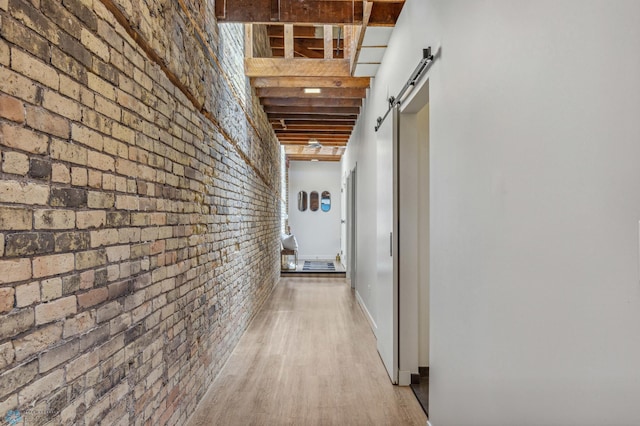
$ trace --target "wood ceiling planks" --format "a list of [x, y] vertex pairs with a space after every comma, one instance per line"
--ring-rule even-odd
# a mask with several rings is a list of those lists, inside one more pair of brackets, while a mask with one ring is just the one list
[[347, 23], [356, 24], [361, 23], [363, 14], [363, 2], [358, 0], [316, 0], [312, 1], [288, 0], [215, 0], [215, 11], [218, 22], [269, 23], [277, 22], [282, 23], [333, 24], [343, 24]]
[[308, 87], [331, 88], [369, 88], [370, 84], [370, 78], [366, 77], [334, 76], [318, 78], [318, 76], [310, 77], [303, 74], [302, 75], [291, 77], [255, 77], [251, 79], [252, 86], [258, 88], [303, 88]]
[[265, 23], [272, 54], [268, 57], [254, 57], [252, 25], [246, 25], [245, 57], [245, 71], [279, 140], [284, 147], [289, 159], [332, 161], [339, 161], [349, 140], [370, 84], [370, 77], [353, 77], [354, 64], [364, 35], [364, 25], [394, 25], [404, 1], [390, 0], [215, 0], [216, 14], [221, 22]]
[[300, 58], [287, 59], [273, 58], [245, 58], [245, 72], [248, 77], [295, 77], [299, 76], [318, 77], [350, 77], [350, 65], [348, 61], [337, 59], [322, 59]]
[[309, 98], [313, 99], [318, 98], [326, 98], [337, 99], [346, 98], [363, 99], [366, 95], [366, 89], [362, 88], [321, 88], [321, 93], [317, 94], [309, 93], [305, 93], [303, 87], [288, 88], [268, 87], [263, 88], [257, 88], [256, 91], [257, 95], [262, 98], [278, 98], [282, 97], [289, 98]]
[[262, 106], [288, 106], [305, 108], [303, 107], [360, 107], [362, 103], [362, 98], [343, 98], [321, 97], [317, 97], [313, 98], [309, 97], [266, 97], [261, 99]]

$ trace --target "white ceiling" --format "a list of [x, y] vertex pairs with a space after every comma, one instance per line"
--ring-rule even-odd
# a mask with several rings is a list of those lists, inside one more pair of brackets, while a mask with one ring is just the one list
[[393, 27], [366, 27], [365, 34], [355, 70], [354, 75], [358, 77], [368, 76], [374, 77], [381, 62], [393, 29]]

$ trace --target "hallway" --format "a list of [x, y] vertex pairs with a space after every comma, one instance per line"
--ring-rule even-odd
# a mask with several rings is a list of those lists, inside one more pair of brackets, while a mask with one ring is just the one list
[[426, 418], [410, 388], [392, 386], [376, 351], [375, 338], [351, 290], [343, 279], [309, 278], [283, 278], [249, 327], [218, 377], [205, 395], [189, 422], [189, 426], [225, 425], [426, 425]]

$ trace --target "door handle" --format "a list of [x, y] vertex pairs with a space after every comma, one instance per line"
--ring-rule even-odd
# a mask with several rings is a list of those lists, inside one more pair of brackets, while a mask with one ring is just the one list
[[393, 256], [393, 232], [390, 232], [390, 238], [389, 236], [390, 242], [390, 256]]

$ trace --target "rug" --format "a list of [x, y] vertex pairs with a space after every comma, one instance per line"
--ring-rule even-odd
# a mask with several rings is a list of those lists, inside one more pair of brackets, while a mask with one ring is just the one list
[[335, 266], [333, 262], [306, 261], [304, 261], [303, 271], [335, 271]]

